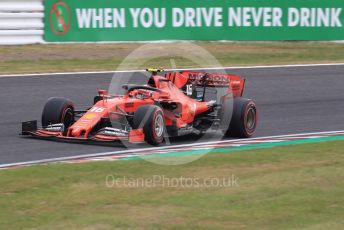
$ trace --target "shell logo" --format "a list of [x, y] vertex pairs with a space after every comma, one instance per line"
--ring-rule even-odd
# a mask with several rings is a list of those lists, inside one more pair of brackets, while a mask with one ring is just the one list
[[90, 113], [88, 114], [86, 114], [82, 117], [85, 119], [92, 119], [96, 117], [98, 115]]
[[197, 107], [195, 103], [193, 103], [189, 105], [189, 109], [191, 116], [195, 116], [196, 110]]

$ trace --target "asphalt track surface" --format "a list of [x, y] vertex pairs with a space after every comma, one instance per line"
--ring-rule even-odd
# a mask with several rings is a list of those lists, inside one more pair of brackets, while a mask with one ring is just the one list
[[[344, 65], [337, 65], [333, 66], [319, 66], [276, 68], [231, 69], [227, 72], [243, 75], [247, 80], [244, 96], [255, 100], [259, 110], [259, 125], [255, 137], [302, 133], [309, 132], [344, 130]], [[114, 74], [110, 73], [80, 75], [76, 74], [49, 76], [0, 77], [0, 164], [4, 164], [80, 155], [121, 150], [126, 150], [121, 144], [114, 144], [109, 146], [76, 144], [57, 142], [20, 137], [21, 121], [40, 119], [43, 106], [48, 98], [56, 96], [69, 98], [74, 101], [77, 109], [84, 109], [91, 105], [98, 89], [108, 89]], [[120, 79], [132, 77], [132, 82], [143, 83], [146, 79], [142, 73], [117, 73], [114, 78]], [[179, 144], [192, 143], [194, 139], [181, 138], [172, 142], [172, 144]], [[136, 145], [132, 148], [148, 147], [144, 145]], [[217, 72], [213, 70], [209, 72]]]

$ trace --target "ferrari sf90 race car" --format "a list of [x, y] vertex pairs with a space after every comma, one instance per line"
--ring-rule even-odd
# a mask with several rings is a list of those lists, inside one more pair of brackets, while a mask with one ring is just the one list
[[[43, 109], [41, 121], [41, 128], [37, 128], [37, 121], [22, 122], [22, 134], [44, 138], [73, 140], [84, 141], [88, 140], [97, 141], [113, 141], [146, 142], [152, 145], [162, 144], [165, 138], [190, 134], [202, 135], [211, 130], [220, 130], [225, 136], [250, 138], [255, 132], [257, 125], [257, 109], [254, 100], [242, 98], [245, 82], [240, 76], [229, 74], [213, 74], [201, 72], [173, 72], [164, 74], [162, 69], [147, 69], [151, 74], [147, 85], [126, 84], [121, 87], [125, 90], [123, 95], [111, 95], [105, 90], [99, 90], [92, 107], [82, 111], [75, 110], [75, 106], [71, 100], [64, 98], [50, 98], [46, 103]], [[206, 95], [212, 93], [217, 95], [211, 101]]]

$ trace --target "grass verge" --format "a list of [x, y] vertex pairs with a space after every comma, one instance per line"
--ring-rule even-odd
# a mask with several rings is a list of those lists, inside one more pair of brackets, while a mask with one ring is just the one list
[[[63, 44], [12, 46], [0, 46], [0, 74], [54, 72], [115, 70], [132, 51], [144, 45], [145, 44]], [[219, 62], [223, 66], [267, 65], [276, 64], [328, 63], [344, 62], [344, 43], [310, 42], [260, 42], [262, 43], [242, 42], [225, 43], [217, 42], [196, 42], [192, 43], [209, 51]], [[130, 59], [127, 63], [126, 69], [142, 69], [148, 66], [153, 66], [169, 68], [174, 67], [170, 60], [174, 58], [176, 67], [181, 68], [202, 67], [189, 60], [179, 57], [167, 56], [157, 59], [150, 59], [150, 55], [142, 57], [135, 57], [135, 59]], [[181, 43], [172, 43], [162, 44], [156, 43], [152, 44], [151, 55], [158, 53], [165, 53], [178, 47]], [[202, 66], [205, 67], [215, 67], [213, 66]]]
[[[4, 229], [151, 229], [344, 229], [344, 201], [344, 141], [331, 142], [280, 147], [268, 149], [234, 152], [230, 154], [210, 154], [190, 164], [179, 166], [159, 166], [140, 160], [90, 163], [73, 165], [63, 164], [30, 167], [4, 171], [0, 171], [0, 226]], [[213, 186], [200, 188], [194, 183], [186, 182], [185, 178], [192, 178], [202, 184], [212, 178], [234, 178], [236, 182], [226, 187]], [[106, 186], [106, 176], [112, 176], [120, 183], [112, 187]], [[142, 186], [143, 181], [147, 183], [152, 180], [156, 182]], [[165, 177], [164, 181], [158, 181], [157, 177]]]

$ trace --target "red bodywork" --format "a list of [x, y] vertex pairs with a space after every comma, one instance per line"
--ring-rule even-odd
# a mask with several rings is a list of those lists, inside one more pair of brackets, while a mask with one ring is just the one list
[[135, 89], [123, 95], [117, 96], [108, 95], [107, 91], [103, 90], [99, 90], [99, 95], [103, 98], [88, 110], [64, 132], [60, 131], [53, 131], [45, 129], [40, 129], [30, 132], [32, 135], [44, 137], [52, 137], [65, 139], [88, 140], [104, 141], [125, 140], [132, 142], [144, 142], [144, 134], [142, 129], [130, 129], [123, 133], [117, 136], [110, 136], [103, 133], [94, 133], [94, 128], [104, 119], [116, 120], [121, 118], [126, 114], [133, 114], [140, 106], [147, 105], [165, 104], [174, 103], [176, 107], [173, 112], [163, 107], [165, 126], [168, 127], [173, 125], [177, 128], [182, 128], [193, 122], [196, 116], [207, 112], [212, 105], [211, 102], [205, 102], [199, 101], [188, 96], [182, 90], [186, 85], [191, 84], [195, 86], [204, 86], [205, 83], [209, 87], [228, 87], [227, 96], [236, 97], [242, 96], [245, 82], [242, 78], [236, 75], [220, 74], [207, 74], [200, 72], [171, 72], [164, 76], [154, 75], [151, 78], [153, 86], [158, 90], [154, 91], [147, 89]]

